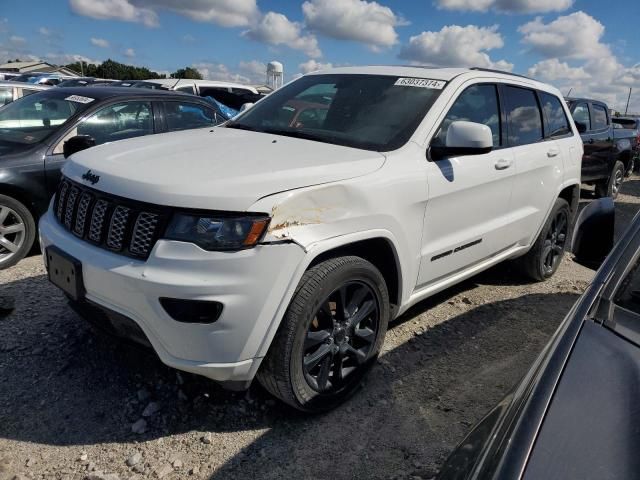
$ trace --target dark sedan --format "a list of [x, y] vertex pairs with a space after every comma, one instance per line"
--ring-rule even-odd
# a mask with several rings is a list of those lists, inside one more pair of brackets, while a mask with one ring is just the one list
[[210, 127], [227, 120], [214, 105], [198, 97], [173, 92], [133, 88], [129, 89], [106, 87], [53, 88], [24, 97], [0, 109], [0, 269], [13, 265], [29, 252], [36, 236], [36, 219], [45, 211], [58, 183], [60, 170], [67, 156], [75, 151], [96, 145], [140, 136], [179, 130]]
[[[447, 460], [439, 476], [440, 480], [463, 479], [614, 479], [627, 480], [640, 477], [640, 421], [637, 416], [640, 393], [640, 228], [640, 213], [602, 265], [591, 284], [560, 326], [555, 335], [518, 386], [477, 425]], [[577, 262], [596, 267], [601, 261], [613, 240], [613, 203], [611, 199], [603, 199], [593, 203], [582, 212], [575, 230], [574, 250]]]

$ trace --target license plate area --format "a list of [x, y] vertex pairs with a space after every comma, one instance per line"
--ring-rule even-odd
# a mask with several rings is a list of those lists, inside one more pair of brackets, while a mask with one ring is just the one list
[[82, 274], [82, 266], [81, 262], [54, 246], [46, 248], [46, 255], [49, 280], [68, 295], [75, 300], [79, 300], [83, 298], [85, 293]]

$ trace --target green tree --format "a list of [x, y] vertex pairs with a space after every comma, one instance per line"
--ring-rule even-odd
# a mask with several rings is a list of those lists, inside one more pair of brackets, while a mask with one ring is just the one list
[[[83, 63], [83, 69], [86, 76], [90, 76], [102, 78], [107, 78], [117, 80], [138, 80], [166, 78], [166, 76], [150, 70], [145, 67], [140, 67], [123, 64], [109, 59], [98, 65]], [[81, 70], [79, 61], [74, 63], [64, 66], [80, 73]]]
[[200, 80], [204, 78], [202, 75], [197, 69], [190, 67], [186, 67], [177, 70], [170, 75], [171, 78], [180, 79], [196, 79]]

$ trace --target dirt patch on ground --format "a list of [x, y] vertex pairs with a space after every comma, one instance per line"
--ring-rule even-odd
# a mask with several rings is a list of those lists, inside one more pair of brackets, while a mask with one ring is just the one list
[[[256, 384], [245, 394], [225, 392], [208, 380], [169, 369], [148, 352], [95, 333], [68, 308], [62, 294], [47, 282], [39, 255], [0, 273], [0, 295], [15, 298], [15, 311], [0, 319], [0, 480], [17, 477], [50, 479], [103, 478], [268, 478], [429, 478], [468, 429], [521, 378], [594, 274], [566, 258], [557, 275], [550, 282], [529, 284], [505, 263], [418, 305], [391, 325], [380, 361], [368, 379], [366, 387], [338, 410], [322, 416], [304, 417], [274, 401]], [[625, 184], [617, 206], [618, 237], [640, 207], [640, 179], [634, 177]], [[589, 202], [591, 195], [586, 191], [581, 202]]]

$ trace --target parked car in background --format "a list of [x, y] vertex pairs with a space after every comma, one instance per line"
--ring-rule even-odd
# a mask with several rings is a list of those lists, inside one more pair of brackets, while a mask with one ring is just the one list
[[[523, 271], [538, 282], [552, 277], [561, 263], [568, 230], [579, 202], [582, 142], [559, 91], [535, 80], [495, 71], [406, 67], [355, 67], [327, 70], [306, 75], [277, 90], [221, 128], [164, 135], [155, 142], [141, 137], [74, 155], [63, 169], [63, 180], [51, 207], [40, 223], [41, 244], [51, 281], [63, 290], [84, 318], [153, 348], [165, 364], [211, 378], [232, 389], [246, 389], [255, 377], [277, 398], [304, 412], [329, 410], [356, 391], [381, 350], [388, 322], [420, 301], [506, 259], [518, 258]], [[312, 99], [323, 115], [307, 123], [279, 116], [284, 107]]]
[[191, 94], [203, 97], [211, 97], [217, 101], [237, 111], [246, 103], [254, 103], [265, 95], [260, 93], [254, 87], [237, 83], [206, 80], [176, 79], [153, 79], [146, 82], [157, 84], [168, 89]]
[[0, 72], [0, 80], [4, 80], [6, 81], [16, 77], [20, 75], [19, 73], [13, 72]]
[[92, 77], [77, 77], [79, 78], [65, 79], [56, 86], [61, 87], [74, 87], [91, 86], [108, 85], [112, 84], [115, 80], [108, 79], [104, 79]]
[[10, 81], [29, 83], [36, 84], [42, 84], [47, 85], [54, 86], [67, 79], [72, 77], [63, 76], [63, 75], [55, 73], [31, 72], [19, 75], [10, 79]]
[[225, 120], [205, 99], [165, 91], [98, 87], [77, 87], [73, 88], [53, 88], [24, 97], [0, 109], [0, 269], [13, 265], [28, 253], [36, 235], [36, 221], [45, 210], [58, 184], [61, 168], [69, 154], [81, 149], [135, 137], [180, 130], [211, 127]]
[[570, 312], [519, 385], [478, 423], [450, 456], [440, 473], [438, 480], [506, 479], [540, 480], [544, 479], [623, 480], [638, 478], [640, 439], [637, 416], [638, 382], [640, 365], [640, 214], [635, 218], [604, 263], [602, 259], [613, 242], [613, 202], [607, 198], [593, 203], [582, 212], [575, 229], [574, 242], [576, 261], [592, 268], [602, 265], [591, 284]]
[[626, 138], [630, 140], [632, 148], [632, 158], [631, 165], [627, 170], [627, 174], [630, 174], [633, 170], [637, 170], [640, 165], [640, 118], [636, 117], [613, 117], [612, 119], [614, 127], [614, 138], [619, 139]]
[[577, 98], [566, 98], [567, 102], [584, 144], [584, 155], [582, 161], [582, 182], [594, 186], [597, 197], [609, 196], [616, 199], [626, 174], [632, 166], [633, 154], [631, 141], [627, 138], [615, 138], [613, 125], [608, 107], [605, 103], [596, 100]]
[[52, 87], [45, 85], [39, 85], [7, 81], [0, 81], [0, 106], [2, 106], [12, 102], [22, 97], [47, 89]]

